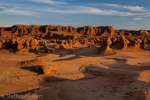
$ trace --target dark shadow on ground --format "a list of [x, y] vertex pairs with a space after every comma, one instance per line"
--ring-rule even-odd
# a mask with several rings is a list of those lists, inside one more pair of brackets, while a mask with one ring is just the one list
[[105, 58], [108, 59], [112, 59], [117, 61], [118, 62], [108, 63], [110, 64], [104, 63], [102, 64], [110, 67], [113, 69], [127, 70], [134, 71], [139, 71], [150, 70], [150, 66], [140, 66], [139, 64], [139, 66], [127, 64], [127, 59], [111, 58]]
[[[114, 55], [117, 53], [107, 54], [100, 54], [99, 52], [101, 48], [97, 47], [91, 47], [93, 48], [84, 47], [86, 48], [72, 49], [66, 49], [54, 50], [54, 51], [49, 53], [45, 53], [37, 55], [37, 57], [41, 57], [46, 56], [50, 54], [52, 54], [59, 55], [60, 59], [56, 60], [54, 60], [54, 62], [59, 61], [64, 61], [78, 59], [82, 58], [82, 56], [89, 57], [100, 57]], [[73, 55], [75, 56], [64, 59], [61, 59], [61, 57], [64, 57], [69, 55]]]
[[43, 70], [42, 70], [40, 65], [37, 65], [33, 66], [21, 67], [21, 69], [22, 69], [34, 72], [38, 74], [43, 74]]

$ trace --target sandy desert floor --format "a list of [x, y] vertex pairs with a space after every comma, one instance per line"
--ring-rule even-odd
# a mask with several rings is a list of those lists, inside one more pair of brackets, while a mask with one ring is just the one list
[[[21, 99], [30, 100], [43, 100], [41, 99], [48, 100], [150, 100], [150, 51], [129, 49], [126, 51], [116, 50], [116, 53], [111, 55], [101, 55], [94, 52], [98, 50], [98, 47], [94, 46], [89, 48], [88, 47], [82, 48], [76, 47], [78, 48], [71, 49], [53, 50], [53, 52], [36, 54], [31, 53], [27, 54], [15, 54], [7, 50], [0, 50], [0, 90], [1, 100], [23, 100]], [[45, 65], [51, 65], [59, 67], [58, 72], [53, 74], [41, 74], [36, 68]], [[27, 95], [36, 95], [40, 97], [24, 97]], [[24, 96], [19, 98], [14, 96], [15, 94], [19, 96], [19, 95]], [[147, 48], [149, 49], [150, 44]]]

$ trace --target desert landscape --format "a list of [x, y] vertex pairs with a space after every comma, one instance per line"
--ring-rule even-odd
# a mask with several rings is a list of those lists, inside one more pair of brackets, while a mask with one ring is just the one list
[[75, 28], [71, 26], [45, 25], [15, 25], [11, 27], [0, 27], [0, 73], [0, 100], [68, 100], [150, 100], [150, 30], [126, 30], [124, 29], [116, 30], [111, 26], [101, 26], [97, 27], [87, 26]]

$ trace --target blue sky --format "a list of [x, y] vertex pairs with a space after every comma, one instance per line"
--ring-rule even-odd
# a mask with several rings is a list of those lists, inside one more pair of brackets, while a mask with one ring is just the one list
[[70, 25], [76, 27], [81, 27], [85, 25], [96, 26], [112, 26], [116, 29], [131, 29], [138, 30], [145, 29], [149, 30], [150, 28], [150, 0], [0, 0], [0, 26], [10, 26], [18, 24], [32, 25], [36, 24], [41, 25], [61, 25], [68, 26]]

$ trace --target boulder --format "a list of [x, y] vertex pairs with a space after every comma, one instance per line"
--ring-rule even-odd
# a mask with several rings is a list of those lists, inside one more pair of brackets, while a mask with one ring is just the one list
[[60, 44], [56, 44], [55, 47], [56, 50], [60, 49]]
[[50, 65], [48, 66], [41, 66], [41, 68], [43, 72], [43, 74], [56, 74], [58, 71], [59, 67], [55, 67], [55, 66]]

